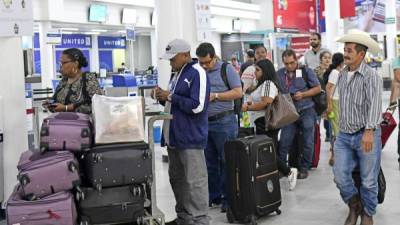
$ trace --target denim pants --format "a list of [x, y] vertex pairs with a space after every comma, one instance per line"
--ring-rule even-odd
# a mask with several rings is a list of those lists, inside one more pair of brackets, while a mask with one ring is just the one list
[[294, 139], [298, 128], [303, 132], [303, 156], [300, 162], [299, 168], [300, 172], [306, 172], [312, 165], [313, 156], [314, 152], [314, 130], [316, 119], [316, 113], [313, 107], [304, 110], [299, 113], [300, 117], [296, 122], [286, 126], [282, 128], [281, 133], [279, 145], [279, 158], [286, 163], [288, 154], [292, 148]]
[[[380, 167], [381, 153], [381, 132], [378, 128], [374, 133], [374, 142], [372, 151], [367, 153], [362, 150], [361, 142], [364, 131], [360, 131], [354, 134], [350, 134], [339, 132], [334, 147], [334, 151], [335, 163], [333, 167], [334, 180], [340, 192], [341, 197], [346, 204], [354, 196], [360, 194], [361, 199], [365, 212], [371, 216], [375, 214], [378, 201], [377, 197], [378, 191], [378, 176]], [[360, 172], [361, 182], [360, 193], [358, 193], [358, 190], [355, 186], [352, 176], [352, 172], [358, 164], [360, 167]]]
[[227, 140], [231, 140], [237, 138], [238, 132], [238, 128], [236, 115], [232, 114], [219, 119], [214, 121], [209, 121], [208, 134], [208, 138], [207, 147], [205, 150], [205, 154], [208, 173], [209, 201], [209, 203], [219, 203], [226, 204], [226, 188], [225, 184], [226, 180], [225, 176], [225, 163], [224, 144]]

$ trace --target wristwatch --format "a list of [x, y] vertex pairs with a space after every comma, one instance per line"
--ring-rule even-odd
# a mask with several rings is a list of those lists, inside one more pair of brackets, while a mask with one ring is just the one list
[[219, 100], [218, 93], [215, 93], [215, 100]]

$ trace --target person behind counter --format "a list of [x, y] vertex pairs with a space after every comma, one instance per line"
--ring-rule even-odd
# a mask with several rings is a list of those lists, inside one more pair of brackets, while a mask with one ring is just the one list
[[94, 94], [103, 94], [97, 79], [94, 74], [86, 72], [82, 72], [81, 68], [89, 66], [87, 60], [83, 54], [82, 51], [76, 48], [71, 48], [63, 51], [59, 62], [60, 64], [60, 73], [62, 74], [62, 78], [56, 89], [51, 101], [45, 102], [43, 105], [53, 112], [78, 112], [87, 114], [91, 114], [92, 111], [91, 106], [91, 99]]

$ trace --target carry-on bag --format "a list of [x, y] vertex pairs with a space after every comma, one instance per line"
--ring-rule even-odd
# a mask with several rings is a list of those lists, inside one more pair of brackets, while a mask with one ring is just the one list
[[151, 182], [152, 176], [152, 156], [148, 144], [144, 142], [140, 143], [111, 144], [93, 147], [91, 151], [85, 154], [84, 159], [84, 171], [85, 177], [93, 187], [100, 191], [103, 188], [108, 187], [128, 185], [136, 183]]
[[53, 151], [42, 154], [38, 152], [26, 151], [21, 156], [17, 167], [19, 171], [18, 178], [23, 194], [27, 199], [34, 200], [58, 192], [70, 190], [80, 185], [79, 165], [73, 154], [67, 151]]
[[141, 186], [124, 186], [120, 187], [108, 188], [102, 190], [101, 192], [91, 188], [86, 188], [82, 190], [83, 196], [77, 196], [78, 199], [81, 199], [79, 203], [79, 209], [81, 225], [105, 224], [124, 223], [128, 223], [140, 221], [144, 217], [145, 191]]
[[70, 112], [62, 112], [58, 113], [55, 113], [44, 119], [41, 129], [40, 134], [40, 151], [42, 152], [50, 150], [63, 150], [74, 151], [89, 150], [92, 144], [93, 138], [92, 130], [92, 126], [89, 115], [80, 113]]
[[389, 112], [389, 110], [388, 110], [382, 114], [382, 119], [383, 119], [380, 125], [381, 129], [381, 136], [382, 148], [384, 147], [387, 141], [394, 130], [396, 128], [397, 124], [394, 118], [393, 117], [393, 112]]
[[272, 139], [265, 135], [256, 135], [225, 142], [224, 146], [226, 165], [226, 171], [228, 203], [227, 218], [230, 223], [237, 221], [244, 223], [250, 222], [252, 224], [256, 224], [257, 217], [274, 212], [280, 214], [279, 206], [281, 205], [281, 195], [278, 170], [277, 169], [275, 147]]
[[30, 201], [23, 199], [21, 189], [17, 186], [7, 202], [6, 212], [7, 224], [10, 225], [73, 225], [77, 224], [77, 214], [74, 199], [72, 194], [68, 192], [59, 192], [34, 201]]
[[95, 144], [103, 144], [125, 142], [136, 142], [144, 140], [144, 118], [143, 114], [144, 108], [143, 97], [111, 97], [99, 95], [94, 95], [92, 99], [92, 108], [94, 117], [95, 131]]

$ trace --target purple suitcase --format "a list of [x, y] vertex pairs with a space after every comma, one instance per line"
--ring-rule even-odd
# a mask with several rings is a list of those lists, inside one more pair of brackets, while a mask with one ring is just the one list
[[40, 136], [40, 151], [43, 152], [49, 150], [65, 150], [74, 151], [89, 150], [92, 144], [93, 137], [92, 132], [92, 125], [90, 120], [90, 116], [86, 114], [70, 112], [62, 112], [58, 113], [55, 113], [51, 115], [44, 120], [42, 124]]
[[41, 154], [39, 152], [35, 153], [31, 151], [25, 151], [21, 156], [18, 165], [19, 172], [18, 177], [23, 193], [26, 199], [34, 200], [35, 199], [44, 197], [57, 192], [70, 190], [80, 185], [80, 178], [78, 168], [78, 161], [75, 159], [73, 154], [67, 151], [54, 151]]
[[18, 185], [8, 200], [6, 209], [7, 225], [12, 225], [77, 225], [77, 214], [73, 196], [70, 192], [60, 192], [35, 201], [27, 201], [22, 198], [19, 186]]

